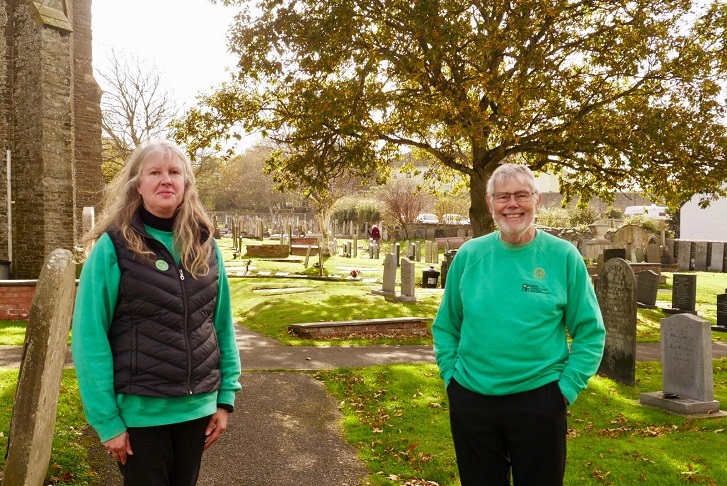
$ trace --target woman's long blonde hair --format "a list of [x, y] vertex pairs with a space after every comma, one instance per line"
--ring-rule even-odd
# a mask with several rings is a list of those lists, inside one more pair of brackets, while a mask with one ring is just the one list
[[142, 204], [142, 199], [137, 190], [139, 185], [144, 164], [150, 157], [159, 155], [175, 157], [182, 163], [185, 184], [183, 200], [177, 209], [173, 228], [175, 249], [180, 252], [182, 266], [195, 277], [208, 274], [214, 236], [213, 225], [200, 202], [196, 188], [196, 181], [190, 160], [176, 144], [167, 140], [158, 140], [146, 144], [137, 148], [126, 160], [124, 166], [105, 190], [102, 215], [100, 220], [84, 238], [84, 244], [88, 247], [103, 234], [113, 227], [121, 233], [129, 248], [137, 254], [148, 256], [152, 253], [144, 247], [142, 237], [130, 227], [132, 218]]

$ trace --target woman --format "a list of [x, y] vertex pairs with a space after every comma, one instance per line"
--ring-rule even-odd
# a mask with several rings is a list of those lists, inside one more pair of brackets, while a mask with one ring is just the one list
[[193, 485], [197, 482], [203, 450], [212, 445], [226, 428], [229, 413], [233, 411], [235, 394], [239, 389], [240, 364], [231, 312], [229, 289], [221, 255], [213, 237], [213, 226], [199, 202], [191, 163], [178, 146], [168, 141], [156, 141], [136, 149], [107, 190], [102, 220], [86, 237], [86, 243], [96, 242], [83, 267], [74, 309], [72, 347], [84, 412], [109, 454], [117, 460], [126, 485]]

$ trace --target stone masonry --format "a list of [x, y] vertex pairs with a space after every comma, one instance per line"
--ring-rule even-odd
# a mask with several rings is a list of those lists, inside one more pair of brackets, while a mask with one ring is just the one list
[[[91, 0], [0, 0], [0, 140], [0, 260], [12, 261], [11, 277], [17, 279], [37, 279], [47, 254], [57, 248], [70, 249], [81, 241], [83, 207], [97, 205], [103, 185], [101, 170], [101, 133], [100, 88], [93, 77], [91, 43]], [[8, 155], [11, 161], [12, 219], [12, 255], [8, 252], [7, 167]]]

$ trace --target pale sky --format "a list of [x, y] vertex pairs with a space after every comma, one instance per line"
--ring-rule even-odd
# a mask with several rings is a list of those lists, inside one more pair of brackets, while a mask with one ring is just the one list
[[101, 68], [107, 61], [110, 49], [129, 54], [154, 64], [162, 76], [165, 86], [176, 99], [180, 107], [193, 105], [195, 95], [230, 78], [224, 68], [234, 66], [234, 57], [227, 52], [226, 34], [238, 8], [227, 7], [204, 0], [92, 0], [93, 60], [95, 70]]

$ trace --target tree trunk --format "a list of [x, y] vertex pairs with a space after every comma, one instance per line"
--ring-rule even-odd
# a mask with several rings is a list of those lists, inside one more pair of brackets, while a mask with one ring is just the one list
[[486, 202], [487, 181], [494, 169], [484, 168], [475, 172], [470, 179], [470, 192], [471, 204], [469, 212], [471, 224], [475, 238], [492, 232], [496, 229], [493, 219]]

